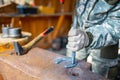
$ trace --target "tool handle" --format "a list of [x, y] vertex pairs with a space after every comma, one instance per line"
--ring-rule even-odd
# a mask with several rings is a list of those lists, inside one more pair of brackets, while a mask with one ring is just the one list
[[54, 28], [52, 27], [51, 27], [47, 29], [40, 34], [30, 42], [22, 47], [24, 47], [24, 49], [29, 50], [37, 43], [43, 38], [51, 32], [52, 32]]
[[49, 34], [49, 33], [53, 31], [53, 27], [51, 27], [49, 28], [42, 33], [40, 34], [43, 36], [45, 36]]

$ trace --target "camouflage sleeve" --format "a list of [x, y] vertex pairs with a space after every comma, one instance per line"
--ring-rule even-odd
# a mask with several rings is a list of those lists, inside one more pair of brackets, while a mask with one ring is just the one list
[[[92, 26], [94, 27], [87, 28], [86, 31], [87, 32], [89, 37], [91, 41], [90, 45], [88, 46], [91, 48], [98, 48], [106, 46], [111, 45], [118, 43], [120, 36], [120, 9], [115, 9], [117, 10], [113, 10], [102, 24], [97, 24]], [[90, 37], [89, 35], [90, 33]], [[92, 38], [91, 36], [92, 34]]]

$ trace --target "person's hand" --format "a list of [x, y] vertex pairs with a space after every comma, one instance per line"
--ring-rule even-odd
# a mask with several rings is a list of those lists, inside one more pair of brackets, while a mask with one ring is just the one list
[[89, 39], [87, 33], [79, 29], [77, 29], [71, 28], [68, 34], [68, 43], [66, 47], [71, 50], [73, 51], [77, 51], [87, 46], [88, 46], [89, 42]]

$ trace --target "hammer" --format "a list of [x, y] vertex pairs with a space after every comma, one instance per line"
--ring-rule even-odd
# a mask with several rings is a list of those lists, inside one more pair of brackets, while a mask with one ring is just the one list
[[14, 46], [14, 49], [17, 55], [23, 55], [27, 53], [31, 48], [43, 38], [51, 32], [52, 32], [54, 28], [52, 27], [50, 27], [41, 33], [35, 38], [27, 44], [23, 46], [22, 46], [17, 42], [13, 42]]

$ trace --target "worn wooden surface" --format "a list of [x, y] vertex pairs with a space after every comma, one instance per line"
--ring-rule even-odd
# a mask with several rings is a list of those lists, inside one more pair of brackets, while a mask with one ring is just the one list
[[[14, 54], [6, 56], [0, 56], [0, 72], [5, 80], [108, 80], [96, 74], [92, 73], [89, 69], [90, 64], [87, 63], [83, 61], [79, 61], [79, 64], [74, 68], [67, 69], [63, 67], [65, 63], [59, 64], [61, 65], [55, 64], [54, 60], [59, 57], [61, 57], [61, 55], [56, 54], [52, 52], [38, 48], [34, 48], [25, 55], [19, 56], [14, 55]], [[7, 52], [6, 53], [7, 55]]]

